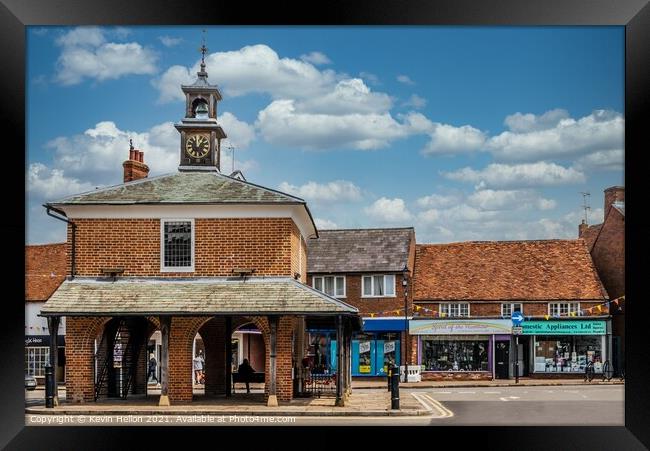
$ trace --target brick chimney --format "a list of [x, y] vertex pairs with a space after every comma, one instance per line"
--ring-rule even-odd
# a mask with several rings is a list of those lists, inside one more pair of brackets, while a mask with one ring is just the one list
[[624, 202], [625, 194], [625, 188], [621, 186], [614, 186], [604, 190], [604, 215], [607, 215], [610, 207], [614, 202], [619, 201]]
[[136, 149], [135, 150], [132, 144], [132, 140], [130, 140], [129, 159], [123, 162], [124, 174], [124, 183], [148, 177], [149, 167], [144, 162], [144, 152]]
[[580, 225], [579, 226], [579, 233], [578, 237], [581, 238], [582, 238], [585, 232], [588, 228], [588, 226], [584, 219], [583, 219]]

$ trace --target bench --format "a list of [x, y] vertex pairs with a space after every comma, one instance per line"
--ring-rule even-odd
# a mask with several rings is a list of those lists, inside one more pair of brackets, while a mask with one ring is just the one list
[[[265, 372], [256, 372], [251, 375], [250, 383], [265, 383]], [[233, 394], [235, 391], [235, 383], [245, 383], [242, 376], [237, 372], [232, 372], [232, 384]]]

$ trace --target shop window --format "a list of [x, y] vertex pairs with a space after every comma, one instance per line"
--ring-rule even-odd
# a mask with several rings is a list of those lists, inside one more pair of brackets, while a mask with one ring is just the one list
[[161, 271], [186, 272], [194, 272], [194, 220], [161, 220]]
[[583, 373], [588, 362], [593, 362], [595, 372], [602, 372], [603, 354], [603, 336], [536, 336], [534, 343], [534, 371], [538, 372], [557, 373], [561, 372], [578, 373]]
[[488, 371], [488, 347], [489, 341], [483, 338], [469, 339], [439, 339], [424, 336], [422, 340], [423, 354], [423, 358], [422, 362], [426, 371]]
[[363, 280], [362, 285], [363, 289], [362, 294], [363, 297], [395, 297], [395, 275], [374, 275], [372, 276], [363, 276]]
[[469, 303], [444, 303], [440, 304], [440, 313], [448, 317], [469, 317]]
[[45, 365], [49, 360], [49, 347], [29, 347], [25, 349], [25, 374], [33, 376], [45, 376]]
[[346, 296], [345, 281], [345, 276], [317, 276], [312, 278], [313, 288], [324, 293], [334, 297], [341, 297], [341, 298]]
[[579, 303], [549, 303], [549, 315], [554, 316], [567, 316], [571, 314], [579, 315], [580, 313]]
[[502, 304], [501, 305], [501, 316], [505, 318], [508, 318], [512, 316], [512, 313], [517, 311], [523, 314], [523, 307], [521, 303], [504, 303]]

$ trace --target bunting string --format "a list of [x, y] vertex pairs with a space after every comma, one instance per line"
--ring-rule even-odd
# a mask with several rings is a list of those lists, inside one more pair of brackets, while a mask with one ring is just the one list
[[[547, 314], [543, 315], [544, 319], [548, 320], [552, 318], [573, 317], [591, 315], [596, 311], [601, 314], [606, 306], [608, 312], [610, 305], [613, 304], [618, 307], [626, 300], [624, 295], [615, 299], [604, 302], [591, 307], [554, 315]], [[415, 304], [413, 307], [413, 316], [428, 317], [433, 317], [444, 318], [448, 316], [446, 312], [440, 312], [434, 309]], [[400, 308], [378, 312], [373, 312], [369, 313], [370, 318], [395, 315], [404, 315], [404, 308]], [[534, 316], [525, 316], [525, 319], [529, 320], [535, 318]]]

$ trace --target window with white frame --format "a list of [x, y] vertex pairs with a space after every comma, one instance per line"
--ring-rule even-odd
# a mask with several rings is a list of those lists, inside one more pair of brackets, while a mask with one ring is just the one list
[[163, 219], [161, 222], [161, 271], [170, 271], [189, 272], [194, 271], [194, 220], [190, 219], [175, 220], [169, 220]]
[[523, 314], [523, 307], [521, 303], [502, 303], [501, 306], [501, 316], [504, 317], [508, 318], [512, 316], [512, 313], [518, 311]]
[[469, 317], [469, 303], [440, 303], [440, 313], [448, 317]]
[[33, 376], [45, 376], [45, 365], [49, 360], [49, 347], [25, 347], [25, 374]]
[[573, 314], [579, 315], [580, 309], [580, 303], [569, 303], [566, 302], [562, 303], [549, 303], [549, 315], [554, 316], [567, 316]]
[[373, 275], [371, 276], [362, 276], [362, 297], [395, 297], [395, 275]]
[[345, 286], [345, 276], [314, 276], [312, 282], [313, 288], [331, 296], [336, 297], [346, 297]]

